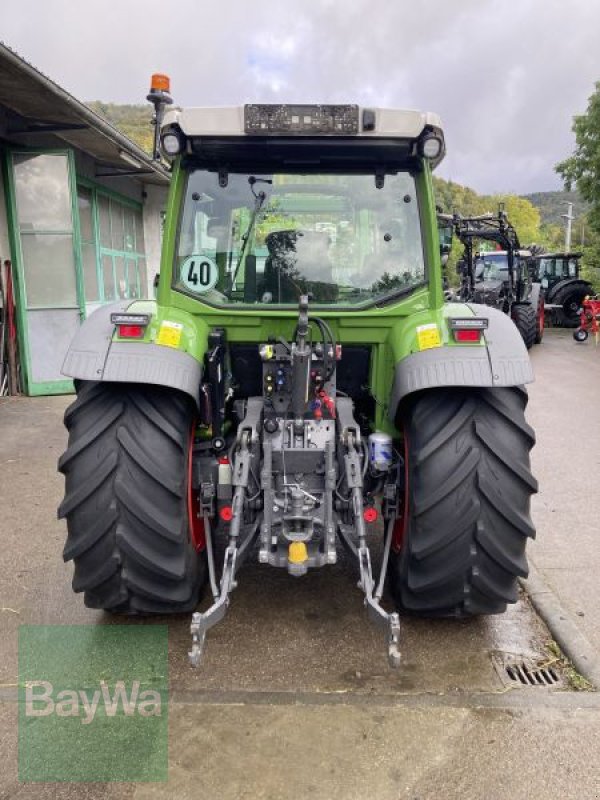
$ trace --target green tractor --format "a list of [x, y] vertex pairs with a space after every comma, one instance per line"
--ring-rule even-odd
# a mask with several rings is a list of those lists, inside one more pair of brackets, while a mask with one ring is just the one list
[[[59, 512], [69, 530], [63, 557], [74, 562], [73, 588], [89, 607], [136, 615], [192, 612], [190, 663], [198, 665], [207, 631], [225, 616], [244, 561], [251, 560], [299, 578], [311, 570], [332, 568], [343, 545], [354, 558], [368, 616], [385, 630], [390, 664], [399, 664], [400, 613], [459, 618], [500, 612], [517, 599], [517, 577], [527, 575], [526, 541], [534, 535], [529, 500], [536, 487], [528, 457], [535, 435], [525, 420], [526, 384], [534, 379], [524, 343], [509, 317], [484, 305], [445, 303], [431, 173], [445, 152], [441, 124], [436, 114], [342, 105], [249, 105], [239, 108], [172, 108], [165, 84], [150, 93], [156, 108], [158, 147], [173, 167], [156, 301], [124, 301], [97, 311], [83, 324], [66, 357], [64, 372], [75, 379], [77, 398], [64, 414], [70, 442], [58, 465], [67, 486]], [[205, 589], [209, 592], [201, 611], [197, 608]]]

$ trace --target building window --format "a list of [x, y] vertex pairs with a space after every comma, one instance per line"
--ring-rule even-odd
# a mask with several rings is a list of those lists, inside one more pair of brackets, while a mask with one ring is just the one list
[[147, 283], [142, 211], [141, 207], [120, 200], [98, 188], [78, 185], [82, 258], [86, 304], [111, 302], [120, 299], [147, 298]]
[[69, 191], [68, 166], [67, 156], [63, 154], [40, 154], [14, 153], [13, 160], [18, 228], [20, 234], [27, 308], [78, 307], [73, 246], [72, 212]]
[[93, 214], [93, 199], [91, 190], [80, 186], [78, 190], [78, 205], [80, 224], [82, 265], [83, 273], [84, 290], [86, 303], [98, 302], [100, 298], [98, 278], [95, 228]]

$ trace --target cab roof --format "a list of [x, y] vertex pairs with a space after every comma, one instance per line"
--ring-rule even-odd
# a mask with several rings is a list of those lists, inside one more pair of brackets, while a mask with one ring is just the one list
[[425, 133], [435, 134], [443, 142], [439, 156], [431, 160], [434, 167], [441, 161], [445, 153], [443, 129], [440, 117], [435, 113], [404, 109], [368, 108], [355, 105], [262, 105], [248, 104], [243, 106], [227, 107], [195, 107], [189, 108], [171, 107], [165, 112], [161, 127], [163, 131], [176, 126], [187, 138], [221, 139], [251, 139], [262, 137], [321, 139], [335, 140], [335, 138], [354, 139], [388, 140], [416, 141]]

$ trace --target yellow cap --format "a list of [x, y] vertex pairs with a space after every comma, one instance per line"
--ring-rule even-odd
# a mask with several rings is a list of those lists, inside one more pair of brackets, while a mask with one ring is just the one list
[[305, 543], [300, 541], [295, 541], [290, 543], [288, 553], [288, 558], [290, 563], [299, 564], [305, 562], [308, 557], [307, 548]]

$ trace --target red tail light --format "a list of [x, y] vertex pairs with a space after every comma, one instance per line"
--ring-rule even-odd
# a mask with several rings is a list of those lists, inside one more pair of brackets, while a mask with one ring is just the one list
[[454, 332], [455, 340], [458, 342], [479, 342], [481, 335], [482, 330], [474, 329], [463, 329], [461, 330], [455, 330]]
[[118, 325], [118, 334], [120, 338], [143, 338], [145, 328], [139, 325]]
[[453, 334], [455, 341], [459, 343], [469, 343], [479, 342], [484, 331], [488, 329], [489, 321], [486, 317], [469, 317], [465, 318], [451, 318], [447, 321]]
[[150, 321], [150, 314], [120, 313], [112, 313], [110, 316], [111, 323], [117, 327], [118, 336], [121, 338], [143, 338], [145, 330]]

